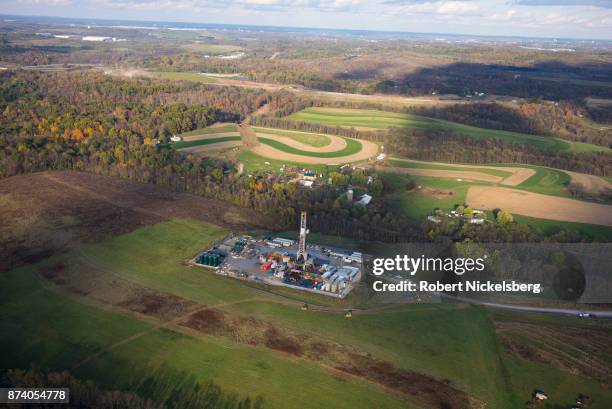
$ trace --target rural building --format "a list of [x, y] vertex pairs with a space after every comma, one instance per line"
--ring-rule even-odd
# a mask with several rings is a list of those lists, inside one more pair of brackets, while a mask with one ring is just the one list
[[351, 201], [352, 202], [354, 198], [354, 194], [353, 189], [348, 189], [347, 192], [346, 197], [347, 195], [347, 200]]
[[308, 171], [303, 173], [302, 179], [308, 181], [315, 181], [316, 179], [316, 174], [313, 172]]
[[271, 240], [266, 241], [266, 245], [267, 244], [272, 247], [289, 247], [295, 244], [295, 240], [287, 239], [278, 237]]
[[312, 188], [314, 182], [311, 180], [300, 180], [299, 183], [302, 186], [308, 188]]
[[371, 202], [372, 198], [373, 197], [367, 194], [364, 194], [356, 203], [356, 204], [364, 206], [366, 206]]
[[431, 215], [430, 214], [427, 218], [428, 221], [432, 222], [437, 224], [441, 222], [441, 219], [435, 216]]
[[353, 253], [347, 256], [344, 256], [343, 259], [345, 262], [350, 263], [352, 262], [361, 263], [362, 261], [363, 256], [362, 253], [358, 252], [353, 252]]

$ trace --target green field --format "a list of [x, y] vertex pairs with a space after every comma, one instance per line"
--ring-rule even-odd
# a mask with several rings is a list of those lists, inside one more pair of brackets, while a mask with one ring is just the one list
[[307, 169], [326, 175], [329, 172], [336, 170], [339, 166], [325, 165], [320, 165], [306, 164], [281, 160], [276, 160], [263, 157], [247, 150], [242, 150], [238, 156], [239, 161], [244, 164], [244, 172], [249, 173], [260, 173], [268, 171], [279, 172], [281, 167], [284, 165], [289, 167], [293, 167]]
[[[465, 204], [467, 192], [472, 183], [468, 182], [460, 182], [455, 179], [443, 179], [431, 177], [417, 176], [409, 176], [391, 173], [383, 173], [384, 177], [387, 182], [393, 185], [396, 191], [391, 198], [397, 201], [397, 210], [401, 215], [417, 222], [421, 222], [437, 208], [446, 211], [450, 210], [456, 206]], [[412, 179], [417, 186], [448, 191], [455, 193], [447, 198], [436, 198], [422, 193], [422, 189], [416, 189], [410, 192], [406, 191], [405, 186], [408, 178]]]
[[234, 132], [238, 132], [238, 128], [236, 124], [229, 124], [227, 125], [219, 126], [196, 129], [191, 131], [180, 134], [179, 136], [184, 137], [192, 136], [197, 135], [203, 135], [221, 133]]
[[[532, 176], [517, 186], [511, 186], [511, 188], [524, 190], [536, 193], [565, 197], [572, 197], [567, 188], [571, 179], [569, 175], [561, 170], [536, 166], [520, 164], [488, 164], [486, 168], [472, 168], [449, 166], [433, 163], [420, 163], [408, 162], [400, 160], [388, 159], [387, 161], [390, 165], [398, 167], [428, 169], [435, 169], [461, 171], [473, 171], [503, 177], [507, 177], [511, 175], [509, 172], [497, 169], [494, 167], [517, 167], [533, 169], [536, 173]], [[468, 182], [468, 184], [475, 185], [487, 184], [488, 183], [479, 181], [477, 182]], [[456, 178], [447, 178], [451, 184]]]
[[[295, 291], [287, 290], [280, 298], [239, 281], [218, 276], [204, 269], [185, 266], [183, 261], [228, 233], [223, 228], [188, 220], [175, 220], [140, 229], [131, 233], [84, 246], [78, 250], [41, 263], [48, 266], [61, 262], [73, 278], [89, 285], [93, 276], [92, 292], [78, 297], [57, 291], [36, 274], [37, 266], [17, 269], [0, 277], [0, 303], [3, 313], [0, 319], [0, 348], [12, 351], [0, 357], [3, 368], [36, 366], [42, 369], [57, 370], [70, 369], [87, 357], [92, 359], [70, 371], [77, 377], [95, 380], [107, 388], [129, 388], [147, 375], [167, 369], [195, 377], [199, 381], [212, 380], [226, 390], [242, 396], [263, 396], [266, 408], [415, 408], [395, 399], [391, 393], [359, 378], [338, 377], [307, 358], [290, 357], [262, 347], [253, 347], [213, 335], [188, 335], [173, 328], [154, 328], [152, 323], [119, 313], [109, 302], [127, 282], [132, 287], [163, 291], [243, 317], [254, 317], [284, 328], [350, 346], [407, 370], [413, 370], [448, 381], [497, 409], [516, 409], [527, 399], [535, 387], [544, 387], [550, 395], [548, 408], [567, 403], [568, 396], [586, 393], [595, 399], [591, 409], [604, 409], [612, 397], [612, 393], [588, 378], [561, 371], [548, 365], [517, 358], [506, 354], [499, 342], [490, 312], [479, 308], [461, 307], [443, 303], [386, 307], [373, 305], [349, 320], [340, 314], [300, 310], [299, 306], [288, 302]], [[116, 346], [96, 357], [91, 355], [110, 345]], [[520, 314], [521, 319], [529, 319], [529, 314]]]
[[568, 232], [575, 231], [594, 240], [605, 242], [612, 242], [612, 227], [579, 223], [568, 222], [540, 219], [519, 215], [514, 215], [514, 220], [520, 223], [529, 225], [541, 231], [548, 236], [556, 234], [563, 230]]
[[292, 131], [288, 131], [276, 129], [272, 129], [256, 127], [251, 128], [258, 133], [264, 133], [277, 135], [287, 137], [301, 143], [315, 147], [323, 147], [329, 145], [331, 141], [328, 135], [321, 134]]
[[186, 50], [191, 51], [203, 53], [211, 55], [219, 55], [243, 50], [243, 47], [233, 45], [213, 44], [194, 43], [192, 44], [186, 44], [180, 47]]
[[570, 176], [566, 173], [560, 170], [534, 166], [526, 166], [520, 165], [520, 167], [528, 167], [535, 170], [537, 173], [514, 188], [527, 190], [536, 193], [566, 197], [572, 197], [567, 189], [570, 182]]
[[[479, 139], [491, 138], [501, 140], [507, 143], [523, 143], [532, 145], [541, 149], [553, 151], [569, 150], [573, 147], [570, 142], [557, 138], [532, 135], [506, 131], [485, 129], [416, 115], [375, 110], [347, 109], [340, 109], [334, 112], [316, 108], [308, 108], [288, 116], [294, 120], [333, 126], [362, 127], [381, 129], [386, 129], [390, 127], [399, 127], [415, 129], [432, 129], [449, 130]], [[588, 149], [610, 150], [608, 148], [591, 145]], [[580, 145], [577, 149], [587, 149], [587, 147]]]
[[612, 152], [610, 148], [598, 145], [580, 142], [572, 142], [573, 148], [573, 150], [577, 153], [603, 152]]
[[[355, 408], [369, 408], [379, 404], [381, 408], [403, 408], [408, 407], [365, 382], [357, 380], [349, 382], [338, 379], [308, 361], [295, 361], [267, 350], [234, 344], [228, 345], [226, 340], [211, 337], [193, 338], [174, 331], [154, 328], [143, 321], [109, 312], [76, 302], [42, 287], [29, 270], [23, 270], [3, 276], [3, 280], [11, 280], [10, 295], [4, 282], [1, 290], [3, 315], [0, 324], [3, 336], [0, 342], [4, 352], [10, 350], [12, 354], [3, 354], [0, 362], [3, 368], [27, 368], [34, 363], [38, 368], [57, 371], [68, 370], [85, 358], [108, 346], [144, 331], [149, 331], [144, 335], [114, 348], [111, 352], [95, 358], [70, 372], [80, 378], [94, 380], [107, 389], [123, 389], [138, 385], [143, 378], [166, 368], [175, 373], [185, 373], [199, 381], [213, 380], [229, 392], [236, 393], [241, 397], [263, 395], [267, 408], [284, 408], [301, 409], [312, 404], [322, 407]], [[315, 385], [320, 394], [313, 396], [310, 388], [303, 388], [304, 383]], [[293, 391], [291, 400], [287, 402], [285, 393], [288, 388]], [[165, 379], [170, 383], [179, 379]]]
[[340, 150], [332, 152], [317, 152], [307, 151], [295, 148], [273, 139], [262, 137], [257, 137], [258, 141], [279, 150], [287, 153], [311, 157], [324, 158], [340, 158], [357, 153], [363, 148], [360, 142], [354, 139], [344, 138], [346, 142], [346, 147]]
[[[447, 211], [458, 205], [464, 205], [469, 187], [473, 185], [487, 185], [487, 182], [461, 182], [451, 178], [445, 179], [420, 176], [409, 176], [401, 174], [382, 172], [384, 179], [393, 186], [396, 191], [389, 198], [396, 203], [396, 209], [401, 215], [417, 222], [421, 222], [437, 208]], [[604, 242], [612, 242], [612, 228], [604, 226], [540, 219], [514, 214], [514, 221], [529, 225], [541, 231], [549, 237], [563, 230], [568, 232], [575, 231], [586, 237]], [[563, 172], [546, 168], [532, 167], [536, 170], [536, 174], [521, 185], [512, 188], [518, 188], [539, 193], [569, 197], [569, 193], [564, 188], [563, 184], [568, 176]], [[437, 198], [421, 194], [418, 189], [410, 192], [405, 191], [405, 186], [408, 178], [413, 179], [416, 185], [436, 189], [452, 191], [454, 195], [447, 198]]]
[[197, 72], [186, 72], [164, 71], [153, 71], [149, 72], [156, 77], [163, 79], [178, 80], [183, 80], [196, 82], [213, 83], [218, 82], [215, 78], [207, 76]]
[[227, 136], [223, 137], [213, 138], [188, 141], [181, 141], [173, 143], [168, 145], [175, 149], [179, 149], [197, 146], [223, 142], [233, 141], [237, 141], [241, 140], [241, 136]]
[[454, 166], [446, 166], [442, 164], [430, 163], [423, 163], [409, 162], [401, 160], [388, 159], [387, 161], [391, 166], [407, 168], [432, 169], [455, 171], [470, 171], [493, 175], [505, 178], [511, 176], [511, 173], [506, 171], [493, 168], [478, 168]]

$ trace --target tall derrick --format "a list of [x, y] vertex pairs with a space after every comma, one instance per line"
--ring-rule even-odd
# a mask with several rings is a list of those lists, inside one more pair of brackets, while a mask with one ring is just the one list
[[301, 211], [300, 227], [299, 240], [299, 245], [297, 253], [296, 258], [299, 263], [305, 263], [307, 259], [306, 244], [306, 236], [308, 232], [306, 225], [307, 217], [306, 211]]

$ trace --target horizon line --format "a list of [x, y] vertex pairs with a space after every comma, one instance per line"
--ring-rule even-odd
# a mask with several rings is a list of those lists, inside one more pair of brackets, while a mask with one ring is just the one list
[[319, 31], [360, 32], [370, 33], [393, 34], [440, 35], [469, 37], [469, 36], [486, 38], [527, 39], [556, 40], [591, 41], [612, 42], [612, 38], [586, 38], [558, 36], [528, 36], [514, 35], [492, 34], [472, 34], [441, 32], [429, 32], [407, 31], [372, 29], [344, 28], [322, 27], [269, 25], [236, 23], [221, 23], [199, 22], [171, 20], [162, 20], [146, 19], [140, 20], [128, 18], [107, 18], [85, 17], [75, 17], [25, 14], [4, 14], [0, 13], [0, 17], [14, 17], [58, 19], [103, 21], [108, 22], [118, 21], [129, 22], [164, 23], [193, 24], [215, 26], [226, 25], [224, 26], [271, 28], [286, 29], [293, 29]]

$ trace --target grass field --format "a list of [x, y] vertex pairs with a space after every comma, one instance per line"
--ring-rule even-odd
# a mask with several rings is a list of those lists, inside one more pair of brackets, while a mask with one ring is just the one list
[[149, 72], [156, 77], [163, 79], [178, 80], [183, 80], [196, 82], [213, 83], [217, 82], [216, 78], [211, 77], [195, 72], [184, 72], [162, 71], [153, 71]]
[[226, 136], [224, 137], [213, 138], [188, 141], [181, 141], [170, 144], [169, 146], [175, 149], [179, 149], [191, 147], [216, 143], [223, 142], [233, 141], [237, 141], [241, 140], [241, 136]]
[[580, 142], [572, 142], [573, 148], [573, 150], [577, 153], [603, 152], [611, 152], [612, 150], [609, 148], [602, 146], [591, 144]]
[[514, 220], [520, 223], [529, 225], [541, 231], [548, 236], [556, 234], [563, 230], [570, 232], [575, 231], [587, 237], [603, 242], [612, 242], [612, 228], [606, 226], [558, 221], [540, 219], [519, 215], [514, 215]]
[[[525, 143], [545, 150], [556, 151], [569, 150], [573, 148], [570, 142], [557, 138], [532, 135], [506, 131], [485, 129], [421, 116], [415, 115], [374, 110], [308, 108], [288, 116], [294, 120], [333, 126], [362, 127], [380, 129], [385, 129], [391, 127], [399, 127], [415, 129], [432, 129], [449, 130], [479, 139], [491, 138], [501, 140], [507, 143]], [[578, 151], [611, 151], [607, 148], [588, 144], [577, 144], [575, 148]]]
[[536, 193], [566, 197], [572, 197], [567, 189], [570, 182], [570, 176], [566, 173], [559, 170], [534, 166], [525, 166], [521, 165], [521, 167], [528, 167], [535, 170], [537, 173], [514, 188], [527, 190]]
[[184, 137], [192, 136], [197, 135], [201, 135], [221, 133], [234, 132], [238, 132], [238, 128], [236, 124], [229, 124], [227, 125], [218, 126], [212, 127], [202, 128], [180, 134], [179, 136]]
[[[469, 187], [473, 185], [487, 185], [483, 182], [473, 183], [464, 181], [460, 182], [455, 179], [444, 179], [421, 176], [409, 176], [391, 173], [383, 173], [385, 180], [396, 188], [397, 193], [392, 194], [391, 199], [396, 201], [396, 210], [402, 215], [416, 222], [421, 222], [437, 208], [444, 210], [450, 210], [456, 205], [464, 204]], [[540, 230], [547, 236], [554, 235], [562, 230], [569, 231], [575, 231], [587, 237], [605, 242], [612, 241], [612, 228], [605, 226], [559, 221], [546, 220], [514, 214], [514, 218], [517, 222], [529, 225]], [[545, 168], [533, 167], [537, 174], [524, 183], [531, 182], [526, 186], [521, 185], [514, 187], [534, 192], [560, 196], [569, 197], [569, 193], [565, 190], [563, 184], [569, 177], [563, 172]], [[415, 184], [432, 189], [446, 191], [453, 191], [453, 195], [446, 198], [441, 198], [421, 193], [418, 189], [410, 192], [405, 191], [405, 186], [408, 178], [414, 180]]]
[[[433, 163], [416, 163], [390, 159], [386, 161], [391, 165], [399, 167], [448, 170], [465, 171], [471, 171], [494, 175], [495, 176], [506, 177], [511, 176], [509, 172], [495, 168], [496, 166], [509, 168], [512, 167], [517, 167], [533, 169], [535, 174], [513, 188], [520, 189], [536, 193], [565, 197], [572, 197], [567, 188], [571, 179], [568, 174], [560, 170], [536, 166], [519, 164], [487, 164], [487, 168], [471, 168], [437, 165]], [[473, 185], [487, 184], [483, 182], [480, 181], [476, 182], [469, 182]], [[455, 178], [448, 178], [451, 184]]]
[[318, 173], [325, 174], [338, 168], [338, 166], [324, 165], [305, 164], [265, 158], [247, 150], [243, 150], [238, 156], [239, 161], [244, 164], [244, 171], [247, 173], [259, 173], [269, 171], [279, 172], [280, 168], [284, 165], [292, 167], [302, 168], [312, 170]]
[[357, 153], [361, 151], [362, 147], [361, 143], [355, 139], [344, 138], [346, 142], [346, 148], [332, 152], [317, 152], [307, 151], [295, 148], [278, 141], [264, 137], [257, 137], [258, 141], [286, 153], [312, 157], [325, 158], [339, 158]]
[[272, 129], [256, 127], [251, 128], [258, 133], [265, 133], [277, 135], [287, 137], [304, 144], [309, 145], [315, 147], [323, 147], [329, 145], [331, 141], [329, 137], [325, 135], [321, 134], [302, 132], [292, 131], [288, 131], [277, 129]]
[[454, 179], [441, 179], [432, 177], [420, 176], [410, 176], [416, 185], [432, 189], [453, 192], [453, 194], [445, 198], [439, 198], [423, 193], [423, 189], [418, 189], [408, 192], [404, 189], [408, 178], [404, 175], [389, 173], [385, 173], [384, 177], [386, 181], [394, 186], [397, 193], [394, 193], [392, 197], [397, 200], [397, 210], [401, 215], [417, 222], [421, 222], [437, 208], [446, 211], [451, 209], [456, 205], [464, 205], [468, 188], [473, 184], [468, 182], [460, 182]]
[[[192, 338], [170, 330], [154, 329], [151, 325], [137, 319], [108, 312], [76, 302], [41, 287], [30, 271], [22, 270], [2, 277], [12, 282], [10, 294], [4, 284], [1, 289], [3, 314], [0, 325], [3, 335], [0, 344], [4, 351], [11, 350], [12, 354], [3, 354], [0, 363], [3, 368], [27, 368], [34, 362], [38, 368], [58, 371], [68, 370], [80, 361], [103, 348], [139, 333], [149, 331], [145, 335], [114, 348], [111, 352], [95, 358], [72, 372], [75, 376], [96, 381], [108, 389], [123, 389], [140, 383], [143, 378], [165, 367], [177, 373], [185, 373], [200, 381], [213, 380], [225, 389], [242, 397], [262, 395], [268, 408], [289, 408], [300, 409], [312, 404], [324, 407], [353, 408], [369, 408], [379, 404], [381, 408], [410, 408], [363, 381], [347, 381], [338, 379], [308, 361], [295, 361], [270, 351], [236, 344], [228, 345], [226, 341], [212, 337]], [[320, 394], [313, 395], [310, 388], [303, 388], [304, 382], [316, 386]], [[286, 400], [286, 389], [292, 390], [292, 399]], [[166, 379], [171, 383], [178, 379]]]
[[408, 168], [433, 169], [445, 170], [458, 171], [470, 171], [488, 174], [505, 178], [511, 176], [511, 173], [506, 171], [492, 168], [475, 168], [465, 167], [451, 166], [439, 165], [432, 163], [425, 163], [409, 162], [398, 160], [388, 159], [387, 162], [392, 166]]
[[203, 53], [211, 55], [218, 55], [237, 51], [241, 51], [244, 49], [242, 47], [233, 45], [211, 44], [196, 43], [192, 44], [187, 44], [180, 47], [186, 50], [191, 51]]
[[[33, 364], [45, 369], [68, 369], [105, 347], [137, 334], [142, 334], [85, 363], [72, 372], [76, 376], [95, 379], [108, 388], [124, 388], [165, 367], [201, 380], [213, 380], [227, 390], [241, 395], [263, 395], [267, 408], [415, 408], [397, 400], [388, 391], [357, 378], [338, 376], [306, 358], [289, 357], [266, 348], [249, 346], [211, 335], [187, 335], [172, 328], [156, 329], [148, 322], [118, 313], [108, 303], [103, 310], [97, 307], [99, 301], [112, 298], [126, 282], [149, 289], [159, 290], [222, 310], [229, 314], [260, 319], [291, 331], [305, 332], [310, 336], [347, 345], [408, 370], [413, 370], [448, 381], [497, 409], [515, 409], [525, 402], [535, 387], [543, 387], [550, 394], [549, 409], [567, 403], [568, 396], [586, 393], [595, 399], [591, 409], [605, 409], [612, 393], [590, 379], [506, 354], [499, 343], [491, 313], [479, 308], [440, 304], [398, 306], [391, 309], [374, 306], [348, 320], [340, 314], [304, 311], [284, 298], [277, 298], [239, 281], [215, 275], [207, 270], [185, 266], [182, 262], [227, 233], [223, 228], [188, 220], [173, 220], [89, 245], [44, 263], [48, 266], [61, 261], [74, 279], [88, 282], [91, 276], [108, 281], [111, 286], [93, 285], [91, 293], [68, 297], [50, 289], [35, 274], [37, 267], [22, 268], [0, 276], [0, 298], [3, 314], [0, 318], [0, 347], [13, 353], [0, 356], [2, 367], [28, 367]], [[93, 304], [75, 301], [92, 300]]]

